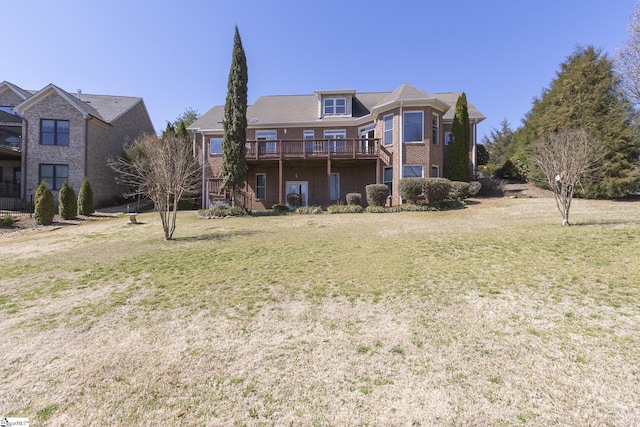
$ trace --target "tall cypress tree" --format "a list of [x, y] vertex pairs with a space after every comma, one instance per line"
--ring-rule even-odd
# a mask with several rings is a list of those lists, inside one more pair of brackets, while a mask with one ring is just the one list
[[246, 166], [247, 95], [248, 73], [245, 54], [239, 32], [236, 25], [231, 67], [228, 79], [228, 90], [225, 105], [225, 118], [223, 124], [224, 131], [222, 172], [223, 178], [222, 188], [232, 190], [233, 198], [235, 191], [245, 185], [247, 173]]
[[447, 148], [445, 159], [444, 176], [453, 181], [469, 182], [471, 177], [469, 160], [470, 144], [470, 125], [466, 95], [464, 91], [457, 99], [452, 127], [452, 138]]
[[614, 73], [612, 61], [592, 46], [579, 48], [563, 63], [549, 89], [545, 90], [540, 98], [535, 100], [532, 109], [526, 117], [524, 129], [519, 132], [527, 145], [542, 135], [564, 129], [583, 129], [604, 147], [604, 157], [601, 163], [601, 167], [592, 177], [592, 181], [583, 183], [582, 195], [589, 197], [622, 197], [635, 187], [636, 171], [638, 153], [637, 132], [633, 125], [634, 114], [629, 101], [621, 89], [619, 77]]

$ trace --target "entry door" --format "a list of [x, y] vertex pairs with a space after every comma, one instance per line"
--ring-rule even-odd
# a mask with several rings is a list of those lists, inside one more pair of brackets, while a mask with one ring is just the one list
[[285, 197], [292, 193], [301, 195], [301, 200], [302, 206], [306, 206], [308, 203], [308, 182], [304, 181], [286, 181], [286, 192]]

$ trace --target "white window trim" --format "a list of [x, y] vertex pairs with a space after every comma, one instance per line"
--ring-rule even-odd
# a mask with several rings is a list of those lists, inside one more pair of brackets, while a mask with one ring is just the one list
[[[266, 173], [256, 173], [256, 200], [263, 200], [267, 198], [266, 187], [267, 189], [266, 180]], [[259, 198], [258, 195], [258, 176], [263, 176], [264, 178], [263, 183], [264, 181], [264, 196], [263, 198]]]
[[403, 165], [403, 171], [402, 169], [403, 175], [403, 177], [405, 177], [404, 168], [411, 167], [420, 167], [422, 172], [420, 177], [418, 178], [424, 178], [424, 165], [420, 164], [407, 164]]
[[[402, 115], [403, 125], [403, 135], [401, 135], [402, 141], [404, 143], [423, 143], [424, 141], [425, 134], [424, 133], [424, 111], [418, 110], [409, 110], [407, 111], [403, 111], [403, 117]], [[404, 132], [406, 131], [405, 116], [408, 114], [416, 114], [414, 113], [419, 113], [422, 117], [421, 124], [422, 122], [422, 138], [424, 139], [417, 141], [405, 141], [404, 138]]]
[[[327, 97], [322, 100], [322, 107], [323, 115], [347, 115], [347, 101], [345, 97]], [[338, 99], [344, 101], [344, 112], [339, 113], [336, 111], [338, 106], [337, 103]], [[329, 113], [327, 111], [327, 107], [333, 108], [333, 112]], [[327, 105], [327, 101], [331, 101], [331, 105]]]
[[[255, 139], [258, 140], [277, 140], [277, 130], [256, 130], [255, 135]], [[259, 134], [263, 134], [260, 137]]]
[[[383, 144], [384, 146], [388, 146], [393, 145], [394, 127], [393, 119], [394, 115], [390, 114], [388, 115], [383, 116]], [[385, 142], [385, 135], [387, 131], [391, 131], [391, 133], [390, 142], [388, 143]], [[388, 118], [391, 117], [391, 126], [390, 130], [385, 128], [386, 123], [386, 119]]]
[[437, 165], [432, 165], [431, 168], [432, 168], [431, 172], [433, 172], [434, 168], [437, 172], [437, 174], [436, 175], [432, 175], [432, 177], [440, 177], [440, 167]]
[[[382, 183], [389, 186], [389, 195], [392, 195], [393, 191], [393, 166], [384, 166], [383, 169]], [[385, 181], [385, 171], [387, 170], [391, 170], [391, 181]]]
[[[432, 116], [432, 139], [435, 139], [431, 142], [436, 145], [439, 145], [439, 139], [440, 131], [439, 127], [440, 121], [440, 116], [434, 113]], [[434, 130], [435, 132], [435, 138], [433, 138], [434, 134]]]
[[[223, 142], [223, 137], [212, 137], [210, 138], [209, 139], [209, 155], [212, 156], [218, 156], [223, 154], [222, 146]], [[216, 141], [220, 141], [220, 153], [212, 153], [212, 147], [214, 139]]]
[[445, 132], [445, 145], [449, 145], [450, 139], [451, 141], [452, 132]]

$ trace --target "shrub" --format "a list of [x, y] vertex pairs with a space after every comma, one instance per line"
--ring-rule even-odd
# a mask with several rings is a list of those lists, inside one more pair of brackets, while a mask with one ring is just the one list
[[92, 215], [95, 211], [94, 206], [94, 195], [88, 180], [85, 178], [82, 183], [78, 194], [78, 198], [77, 202], [78, 206], [78, 214], [86, 216]]
[[11, 227], [16, 221], [14, 217], [12, 216], [13, 215], [6, 213], [2, 219], [2, 225], [4, 226]]
[[387, 208], [383, 206], [381, 206], [369, 204], [365, 210], [365, 212], [370, 213], [385, 213], [387, 212]]
[[425, 178], [423, 190], [429, 204], [438, 203], [443, 201], [449, 198], [451, 190], [451, 181], [445, 178]]
[[300, 207], [302, 203], [302, 199], [300, 195], [296, 193], [291, 193], [286, 196], [287, 198], [287, 202], [289, 206], [295, 209], [295, 208]]
[[332, 205], [327, 208], [327, 212], [330, 214], [343, 213], [362, 213], [364, 210], [361, 206], [357, 205]]
[[61, 217], [66, 220], [69, 220], [77, 217], [78, 208], [77, 207], [77, 200], [75, 192], [71, 186], [65, 181], [62, 186], [58, 194], [58, 212]]
[[227, 209], [231, 206], [229, 204], [223, 201], [217, 200], [216, 200], [212, 202], [211, 201], [209, 209]]
[[53, 221], [55, 214], [55, 208], [53, 196], [47, 185], [46, 181], [43, 180], [39, 185], [35, 195], [34, 204], [34, 218], [37, 224], [44, 225], [50, 225]]
[[401, 198], [407, 200], [411, 203], [415, 204], [418, 200], [423, 194], [424, 190], [424, 180], [421, 178], [404, 178], [399, 180], [399, 194]]
[[471, 181], [469, 185], [469, 196], [471, 197], [475, 196], [481, 191], [482, 185], [480, 181]]
[[362, 201], [362, 194], [360, 193], [348, 193], [346, 196], [346, 201], [348, 205], [356, 205], [360, 206]]
[[289, 212], [289, 206], [288, 206], [284, 204], [275, 204], [272, 206], [272, 210], [278, 215], [288, 214]]
[[469, 197], [469, 189], [470, 185], [466, 182], [456, 181], [452, 181], [451, 184], [449, 198], [452, 200], [457, 200], [462, 201]]
[[237, 216], [244, 216], [246, 213], [241, 207], [237, 206], [230, 207], [226, 204], [222, 204], [223, 206], [217, 205], [205, 210], [198, 210], [198, 217], [205, 219], [222, 218]]
[[385, 184], [371, 184], [366, 186], [366, 193], [367, 203], [371, 206], [385, 206], [389, 195], [389, 187]]
[[297, 208], [295, 211], [296, 214], [321, 214], [324, 212], [323, 211], [322, 207], [316, 206], [304, 206]]

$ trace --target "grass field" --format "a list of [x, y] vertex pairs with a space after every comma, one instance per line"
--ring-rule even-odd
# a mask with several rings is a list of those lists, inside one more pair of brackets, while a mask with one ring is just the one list
[[128, 225], [125, 217], [0, 235], [0, 416], [29, 417], [33, 425], [346, 425], [639, 425], [640, 417], [640, 202], [575, 201], [571, 213], [572, 227], [563, 227], [552, 199], [503, 199], [477, 199], [464, 210], [383, 214], [306, 215], [199, 220], [193, 212], [180, 212], [174, 241], [165, 242], [157, 214], [139, 215], [140, 225]]

